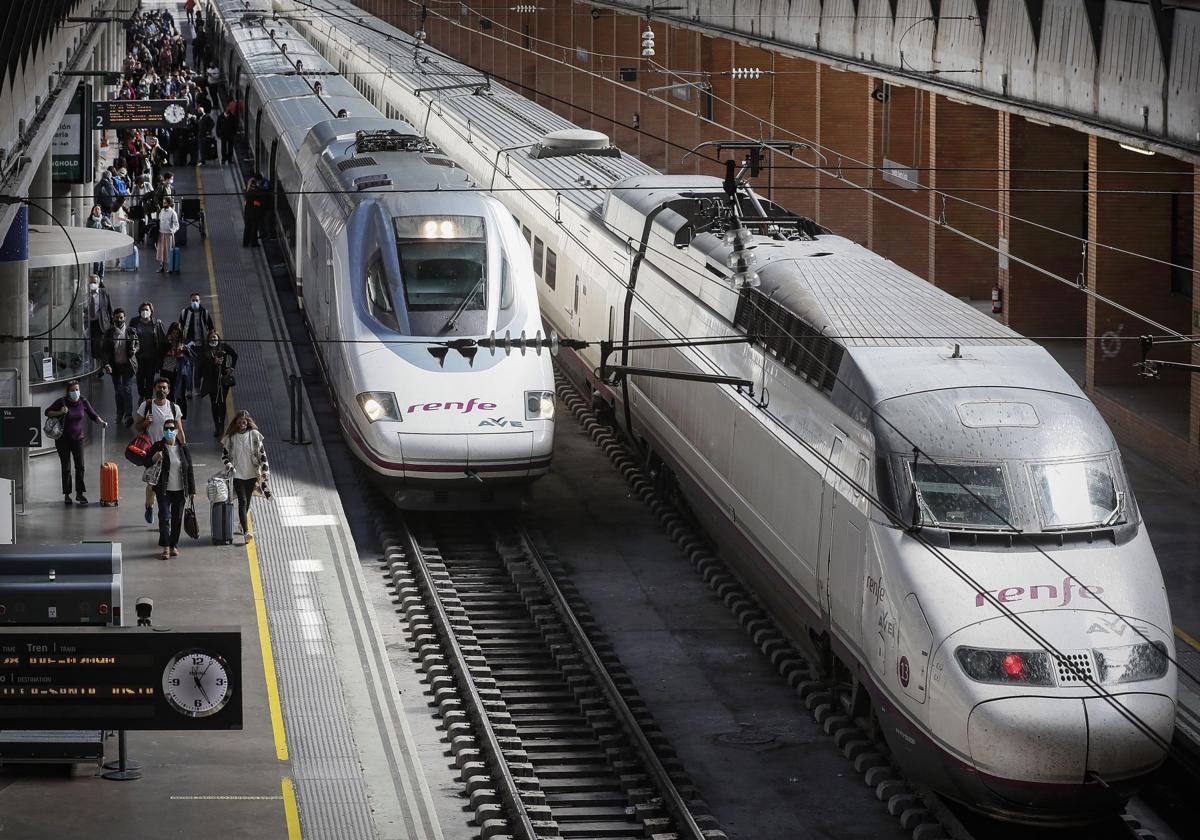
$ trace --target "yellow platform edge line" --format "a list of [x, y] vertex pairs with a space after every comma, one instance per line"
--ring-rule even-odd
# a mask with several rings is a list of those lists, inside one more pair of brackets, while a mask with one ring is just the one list
[[[277, 757], [280, 761], [287, 761], [289, 756], [280, 700], [277, 677], [263, 591], [260, 566], [255, 546], [252, 541], [245, 545], [250, 575], [268, 700], [269, 713]], [[214, 265], [210, 242], [204, 237], [204, 244], [214, 321], [219, 333], [224, 334], [217, 294]], [[197, 191], [202, 211], [207, 215], [202, 174], [197, 172]], [[294, 804], [294, 792], [290, 780], [285, 778], [284, 796], [291, 795]], [[227, 416], [232, 417], [234, 413], [231, 389], [227, 396]], [[289, 836], [299, 837], [298, 822], [296, 832], [292, 835], [289, 817]], [[247, 518], [248, 530], [253, 531], [249, 512]]]
[[1195, 650], [1200, 651], [1200, 642], [1178, 626], [1173, 627], [1175, 635]]
[[302, 840], [301, 828], [293, 782], [291, 778], [284, 776], [281, 781], [286, 821], [288, 840]]

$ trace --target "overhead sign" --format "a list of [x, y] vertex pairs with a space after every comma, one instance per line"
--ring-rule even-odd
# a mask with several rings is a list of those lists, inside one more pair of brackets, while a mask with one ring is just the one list
[[242, 729], [241, 635], [239, 630], [179, 630], [155, 628], [56, 628], [14, 627], [0, 629], [0, 729], [71, 729], [182, 730]]
[[170, 128], [181, 124], [186, 117], [186, 100], [108, 100], [93, 102], [91, 128], [96, 130], [130, 128]]
[[0, 407], [0, 447], [40, 447], [42, 443], [42, 431], [41, 412], [38, 407], [16, 406], [18, 407]]
[[51, 142], [52, 154], [52, 176], [54, 181], [62, 183], [90, 183], [92, 176], [91, 166], [93, 133], [86, 124], [85, 116], [90, 98], [88, 84], [80, 82]]

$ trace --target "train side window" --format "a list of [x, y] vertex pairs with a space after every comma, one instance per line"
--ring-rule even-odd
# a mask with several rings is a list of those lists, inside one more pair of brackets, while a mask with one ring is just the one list
[[538, 237], [534, 237], [533, 252], [533, 265], [535, 273], [538, 277], [543, 277], [543, 268], [544, 246], [542, 240]]
[[512, 307], [513, 301], [513, 291], [509, 264], [507, 259], [502, 258], [501, 271], [500, 310], [506, 310]]
[[372, 316], [385, 326], [398, 331], [399, 327], [391, 297], [381, 255], [377, 253], [368, 264], [366, 271], [366, 289], [369, 306]]
[[557, 258], [555, 252], [550, 249], [546, 249], [546, 258], [545, 273], [544, 277], [547, 287], [554, 290], [556, 285], [556, 270]]
[[530, 244], [532, 236], [530, 228], [522, 224], [522, 233], [528, 244]]

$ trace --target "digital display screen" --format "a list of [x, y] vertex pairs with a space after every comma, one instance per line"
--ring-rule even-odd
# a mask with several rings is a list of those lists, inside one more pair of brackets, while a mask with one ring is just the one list
[[186, 100], [113, 100], [93, 102], [91, 129], [152, 127], [172, 127], [182, 122], [186, 116]]
[[184, 630], [107, 627], [54, 628], [15, 627], [0, 629], [0, 729], [240, 729], [242, 724], [241, 692], [241, 636], [239, 630]]

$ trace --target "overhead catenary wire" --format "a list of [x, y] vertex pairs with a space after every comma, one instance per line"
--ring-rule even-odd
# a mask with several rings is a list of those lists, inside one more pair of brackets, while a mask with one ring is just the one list
[[[1053, 227], [963, 198], [941, 189], [915, 183], [912, 189], [900, 188], [910, 192], [914, 189], [925, 191], [938, 195], [995, 215], [1001, 216], [1096, 247], [1164, 265], [1181, 270], [1194, 271], [1194, 267], [1181, 265], [1124, 248], [1066, 232]], [[781, 131], [802, 142], [812, 149], [826, 152], [842, 161], [849, 160], [866, 170], [886, 174], [886, 169], [868, 163], [806, 138], [770, 120], [766, 120], [726, 99], [710, 92], [714, 99], [757, 122], [762, 126], [769, 126], [773, 129]], [[486, 32], [477, 32], [473, 29], [440, 13], [434, 12], [436, 16], [444, 20], [450, 25], [470, 32], [474, 35], [490, 39], [535, 55], [546, 60], [570, 66], [574, 70], [615, 84], [617, 83], [597, 73], [551, 56], [538, 53], [534, 50], [499, 38]], [[622, 85], [631, 91], [658, 101], [669, 107], [679, 110], [694, 117], [748, 138], [753, 139], [731, 126], [722, 124], [710, 118], [706, 118], [688, 111], [665, 99], [650, 96], [648, 92]], [[852, 183], [823, 167], [815, 165], [780, 150], [773, 150], [778, 154], [791, 158], [803, 166], [829, 177]], [[938, 219], [894, 202], [887, 201], [904, 211], [918, 216], [935, 225], [940, 224]], [[854, 184], [850, 188], [864, 191], [870, 194], [876, 192], [878, 188]], [[653, 61], [653, 65], [668, 75], [674, 75], [675, 72]], [[999, 248], [974, 239], [976, 243], [999, 253]], [[557, 49], [564, 50], [564, 54], [569, 54], [573, 51], [551, 41]], [[300, 0], [294, 1], [320, 12], [318, 8]], [[960, 233], [958, 229], [942, 223], [941, 227]], [[497, 23], [497, 25], [511, 32], [516, 31]], [[468, 3], [455, 4], [470, 8]], [[839, 164], [838, 174], [845, 168]], [[406, 0], [410, 3], [416, 4], [418, 0]]]
[[[668, 325], [669, 329], [677, 335], [680, 335], [679, 331], [662, 316], [653, 305], [646, 301], [644, 297], [634, 291], [634, 294], [648, 310], [654, 313], [661, 323]], [[1043, 550], [1038, 546], [1030, 541], [1035, 549], [1052, 562], [1061, 570], [1066, 574], [1070, 574], [1064, 569]], [[581, 243], [575, 235], [569, 231], [567, 231], [567, 235], [579, 245], [585, 251], [592, 254], [593, 257], [597, 256], [585, 244]], [[939, 469], [956, 483], [963, 486], [970, 494], [975, 495], [973, 491], [964, 485], [959, 481], [943, 467], [939, 464]], [[709, 367], [719, 373], [724, 373], [712, 360], [705, 356], [701, 356], [701, 357]], [[616, 278], [618, 283], [624, 287], [627, 287], [624, 281], [606, 265], [606, 270]], [[870, 406], [865, 399], [855, 393], [854, 396], [861, 402], [868, 407], [869, 412], [876, 413], [873, 407]], [[366, 26], [360, 21], [354, 20], [350, 18], [344, 18], [348, 21], [360, 26]], [[790, 428], [782, 424], [780, 425], [790, 434], [795, 434]], [[1009, 523], [1002, 517], [1000, 517], [1001, 520], [1006, 522], [1010, 528], [1016, 531], [1017, 529]], [[1119, 615], [1106, 604], [1106, 608], [1115, 615]], [[895, 429], [896, 432], [907, 439], [907, 438], [899, 429]], [[547, 209], [539, 206], [539, 208], [544, 213], [548, 213]], [[455, 131], [455, 133], [459, 133], [457, 129], [455, 129], [447, 123], [448, 127]], [[811, 355], [814, 355], [812, 351], [807, 348], [803, 348]], [[821, 361], [822, 366], [828, 370], [828, 365]], [[836, 372], [830, 371], [836, 379], [837, 377]], [[335, 14], [331, 14], [331, 17], [342, 17]], [[776, 324], [782, 331], [783, 329], [782, 325]], [[600, 264], [604, 264], [604, 261], [600, 261]], [[1152, 641], [1147, 638], [1146, 637], [1147, 642]], [[1179, 666], [1177, 662], [1176, 662], [1177, 669]], [[309, 5], [311, 4], [305, 3], [303, 5]], [[511, 176], [507, 176], [511, 181]], [[1024, 538], [1027, 540], [1030, 538], [1026, 537]], [[1194, 674], [1192, 679], [1195, 679]], [[1171, 661], [1175, 662], [1172, 658]], [[886, 418], [882, 418], [886, 421]]]

